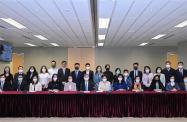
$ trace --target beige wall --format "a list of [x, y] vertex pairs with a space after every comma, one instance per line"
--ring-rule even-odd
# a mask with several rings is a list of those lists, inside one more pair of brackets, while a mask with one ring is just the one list
[[184, 65], [187, 69], [187, 42], [181, 42], [180, 44], [179, 42], [178, 48], [179, 60], [184, 62]]

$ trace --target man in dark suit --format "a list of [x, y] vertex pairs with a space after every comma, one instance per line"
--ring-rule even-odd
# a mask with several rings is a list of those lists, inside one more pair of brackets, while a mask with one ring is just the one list
[[21, 75], [17, 75], [17, 79], [14, 79], [13, 86], [13, 90], [16, 91], [27, 91], [28, 87], [27, 83], [24, 78], [23, 75], [19, 74]]
[[176, 74], [175, 73], [175, 69], [171, 68], [171, 62], [170, 61], [166, 61], [165, 63], [165, 67], [162, 71], [162, 72], [165, 76], [166, 82], [166, 84], [170, 82], [170, 78], [171, 76], [175, 76]]
[[15, 73], [14, 77], [14, 81], [13, 82], [17, 80], [19, 75], [22, 75], [23, 76], [23, 80], [26, 80], [26, 75], [23, 71], [23, 66], [19, 66], [18, 68], [18, 72], [16, 73]]
[[89, 79], [89, 75], [87, 74], [85, 74], [84, 77], [83, 81], [81, 83], [81, 91], [92, 91], [96, 88], [94, 88], [95, 86], [94, 82]]
[[142, 73], [143, 72], [139, 71], [138, 67], [139, 69], [139, 64], [140, 63], [136, 62], [134, 63], [133, 64], [133, 69], [130, 73], [130, 76], [132, 80], [133, 85], [134, 85], [134, 81], [136, 76], [139, 76], [140, 78], [140, 83], [142, 80]]
[[68, 81], [68, 77], [70, 74], [70, 70], [71, 69], [67, 68], [67, 61], [63, 61], [61, 62], [62, 66], [58, 71], [58, 78], [60, 82], [65, 83]]
[[91, 70], [90, 69], [90, 63], [86, 63], [85, 66], [86, 70], [84, 71], [83, 72], [83, 76], [86, 74], [90, 75], [89, 76], [90, 81], [93, 81], [94, 72]]
[[76, 85], [77, 91], [80, 91], [80, 84], [83, 79], [83, 75], [81, 71], [79, 70], [80, 68], [80, 64], [79, 63], [75, 63], [74, 66], [75, 70], [71, 72], [71, 75], [73, 79], [73, 82], [77, 84]]
[[185, 67], [183, 67], [184, 63], [182, 62], [178, 62], [178, 69], [175, 71], [176, 75], [175, 77], [177, 78], [175, 78], [177, 83], [178, 83], [180, 90], [185, 90], [184, 78], [187, 77], [187, 70], [183, 68]]

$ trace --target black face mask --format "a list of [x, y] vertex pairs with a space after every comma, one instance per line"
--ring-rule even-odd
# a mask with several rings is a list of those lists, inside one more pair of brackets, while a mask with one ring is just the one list
[[75, 70], [79, 70], [79, 67], [75, 67]]
[[55, 68], [56, 66], [57, 65], [52, 65], [52, 68]]
[[138, 68], [139, 67], [134, 67], [134, 70], [137, 70]]
[[111, 68], [106, 68], [107, 71], [111, 70], [109, 69]]

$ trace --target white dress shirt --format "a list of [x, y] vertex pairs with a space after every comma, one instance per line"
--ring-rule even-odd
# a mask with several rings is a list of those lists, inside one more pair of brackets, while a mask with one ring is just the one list
[[46, 88], [47, 88], [49, 81], [50, 77], [49, 73], [40, 73], [39, 76], [39, 81], [43, 87], [44, 86]]
[[51, 79], [53, 75], [53, 74], [57, 74], [58, 72], [58, 68], [52, 68], [48, 69], [48, 70], [50, 77]]
[[30, 92], [42, 91], [42, 86], [40, 82], [39, 82], [36, 84], [30, 83], [29, 89], [29, 93]]

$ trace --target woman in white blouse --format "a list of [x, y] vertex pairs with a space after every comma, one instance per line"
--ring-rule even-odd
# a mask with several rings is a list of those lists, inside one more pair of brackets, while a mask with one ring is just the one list
[[36, 74], [34, 77], [33, 75], [32, 82], [30, 84], [29, 88], [29, 92], [31, 92], [42, 91], [42, 86], [40, 82], [38, 82], [38, 77]]
[[108, 80], [107, 82], [107, 78], [104, 74], [102, 77], [102, 81], [99, 82], [98, 91], [111, 91], [111, 84]]
[[162, 72], [161, 74], [162, 68], [161, 67], [157, 67], [156, 70], [156, 71], [155, 75], [159, 75], [160, 76], [160, 80], [164, 87], [166, 86], [166, 83], [165, 76]]
[[152, 72], [151, 74], [151, 70], [149, 66], [145, 66], [144, 68], [144, 72], [142, 77], [142, 81], [143, 83], [142, 87], [144, 91], [149, 90], [150, 90], [150, 86], [153, 78], [154, 76]]
[[48, 85], [50, 79], [50, 75], [49, 74], [46, 66], [42, 66], [40, 72], [39, 77], [39, 81], [41, 84], [43, 89], [45, 89], [49, 86]]

